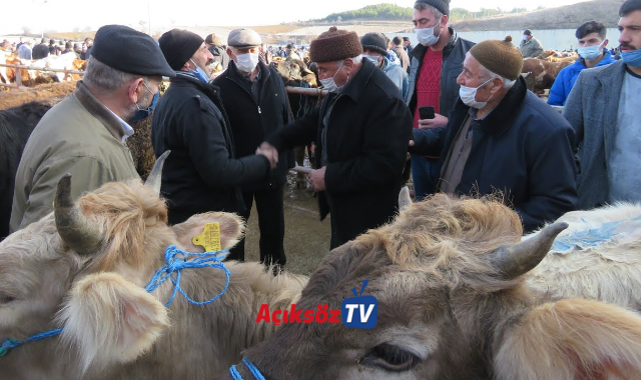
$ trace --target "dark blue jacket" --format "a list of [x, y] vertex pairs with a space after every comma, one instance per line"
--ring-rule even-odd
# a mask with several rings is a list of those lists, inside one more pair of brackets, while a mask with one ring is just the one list
[[[461, 181], [456, 190], [457, 194], [465, 195], [503, 193], [506, 203], [513, 206], [521, 217], [526, 232], [541, 226], [547, 221], [554, 221], [566, 212], [574, 209], [578, 199], [577, 190], [577, 169], [573, 154], [574, 130], [562, 116], [527, 89], [521, 76], [498, 106], [480, 123], [473, 128], [471, 151], [464, 168]], [[425, 155], [440, 155], [442, 164], [446, 160], [454, 139], [470, 109], [459, 100], [449, 117], [448, 127], [431, 130], [413, 129], [415, 145], [411, 152]]]
[[[580, 58], [573, 64], [562, 69], [556, 79], [550, 91], [548, 102], [551, 105], [564, 106], [567, 99], [581, 71], [586, 69], [584, 58]], [[605, 49], [605, 55], [603, 58], [595, 67], [603, 66], [615, 62], [610, 52]]]

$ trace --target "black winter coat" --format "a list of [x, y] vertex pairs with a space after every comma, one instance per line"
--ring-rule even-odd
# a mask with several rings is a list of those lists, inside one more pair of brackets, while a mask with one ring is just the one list
[[[449, 28], [452, 36], [446, 45], [443, 50], [443, 62], [441, 70], [441, 85], [439, 103], [439, 108], [440, 114], [447, 117], [457, 101], [459, 94], [459, 86], [456, 82], [457, 77], [461, 73], [466, 55], [466, 53], [476, 44], [472, 42], [459, 37], [457, 33], [451, 28]], [[405, 100], [409, 107], [411, 112], [414, 113], [416, 109], [416, 85], [423, 61], [428, 48], [418, 43], [410, 54], [411, 63], [409, 73], [409, 86]]]
[[[261, 62], [257, 63], [260, 70], [260, 90], [259, 104], [255, 101], [250, 91], [249, 82], [238, 71], [232, 59], [227, 70], [213, 81], [214, 85], [218, 86], [234, 139], [236, 156], [243, 157], [255, 154], [256, 149], [270, 135], [292, 120], [288, 99], [282, 80], [276, 71]], [[286, 151], [280, 154], [277, 168], [272, 171], [270, 177], [263, 182], [243, 186], [241, 191], [253, 191], [268, 190], [285, 184], [288, 169], [293, 166], [293, 155]]]
[[[574, 210], [578, 200], [577, 187], [577, 168], [572, 149], [575, 137], [573, 128], [560, 114], [527, 89], [522, 77], [517, 82], [497, 107], [478, 125], [473, 128], [471, 150], [456, 193], [465, 195], [478, 194], [482, 195], [503, 192], [507, 203], [512, 205], [521, 217], [526, 232], [540, 227], [547, 221], [554, 221], [566, 212]], [[415, 143], [412, 153], [423, 154], [439, 154], [442, 166], [447, 158], [449, 150], [469, 110], [459, 99], [451, 113], [447, 127], [430, 130], [417, 129], [413, 131]]]
[[[328, 162], [325, 175], [326, 190], [319, 193], [319, 205], [322, 221], [331, 210], [332, 216], [332, 248], [351, 240], [368, 229], [380, 226], [396, 214], [408, 141], [411, 135], [412, 117], [395, 84], [380, 70], [367, 60], [363, 60], [362, 67], [339, 94], [331, 94], [324, 99], [320, 107], [268, 137], [268, 141], [280, 150], [316, 141], [316, 166], [321, 168], [323, 151], [326, 151]], [[323, 121], [331, 102], [335, 102], [329, 120], [327, 131], [327, 146], [323, 146], [321, 137], [324, 126]]]
[[152, 122], [152, 141], [156, 157], [167, 150], [171, 150], [164, 167], [162, 178], [161, 192], [168, 200], [170, 224], [182, 222], [193, 214], [212, 211], [242, 212], [245, 207], [239, 187], [266, 179], [270, 171], [269, 161], [263, 156], [249, 156], [237, 159], [234, 150], [233, 139], [217, 87], [198, 81], [193, 75], [179, 72], [177, 76], [171, 79], [171, 84], [156, 106]]

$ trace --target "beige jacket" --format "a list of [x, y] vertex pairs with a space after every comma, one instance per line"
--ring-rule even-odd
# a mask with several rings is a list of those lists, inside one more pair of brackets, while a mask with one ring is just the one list
[[118, 119], [91, 94], [83, 83], [79, 81], [76, 90], [46, 113], [35, 128], [26, 145], [17, 171], [10, 224], [10, 231], [14, 232], [40, 219], [51, 212], [57, 184], [60, 178], [66, 173], [72, 174], [72, 195], [76, 200], [85, 192], [92, 191], [107, 182], [138, 178], [130, 152], [122, 140], [124, 130]]

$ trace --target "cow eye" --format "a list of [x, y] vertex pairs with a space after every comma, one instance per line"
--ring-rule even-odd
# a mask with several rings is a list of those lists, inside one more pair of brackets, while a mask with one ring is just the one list
[[420, 360], [417, 356], [396, 346], [384, 343], [375, 347], [359, 361], [361, 364], [371, 366], [377, 366], [389, 371], [396, 372], [400, 372], [408, 370], [415, 366]]

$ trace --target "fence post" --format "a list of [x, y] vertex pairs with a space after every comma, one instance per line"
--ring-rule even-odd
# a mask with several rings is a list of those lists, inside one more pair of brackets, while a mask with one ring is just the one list
[[21, 70], [22, 69], [18, 68], [18, 64], [14, 64], [14, 66], [16, 70], [16, 84], [19, 89], [22, 85], [21, 78]]

